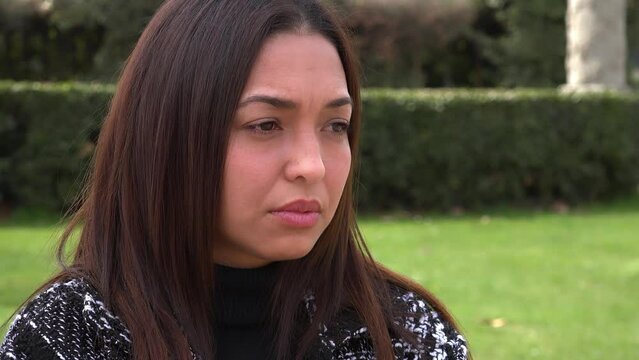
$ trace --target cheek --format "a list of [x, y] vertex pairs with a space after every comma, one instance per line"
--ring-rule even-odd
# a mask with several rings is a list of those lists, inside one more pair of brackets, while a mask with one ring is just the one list
[[333, 200], [335, 208], [343, 191], [343, 190], [351, 168], [351, 151], [347, 144], [334, 150], [329, 154], [330, 158], [325, 162], [326, 170], [326, 182], [332, 197], [337, 197]]
[[264, 200], [277, 177], [277, 173], [278, 166], [275, 158], [267, 152], [255, 150], [241, 142], [232, 142], [229, 145], [224, 176], [224, 182], [223, 197], [226, 211], [232, 212], [235, 217], [243, 215], [249, 215], [246, 209], [252, 209], [259, 210]]

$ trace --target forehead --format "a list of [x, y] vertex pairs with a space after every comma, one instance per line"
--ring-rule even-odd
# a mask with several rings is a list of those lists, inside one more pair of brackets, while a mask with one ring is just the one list
[[276, 92], [281, 95], [287, 95], [293, 97], [305, 94], [313, 94], [330, 93], [330, 96], [341, 95], [348, 95], [348, 91], [343, 67], [337, 51], [331, 42], [319, 34], [302, 34], [290, 32], [273, 35], [264, 44], [251, 71], [245, 90], [246, 95], [250, 96], [253, 91], [268, 93]]

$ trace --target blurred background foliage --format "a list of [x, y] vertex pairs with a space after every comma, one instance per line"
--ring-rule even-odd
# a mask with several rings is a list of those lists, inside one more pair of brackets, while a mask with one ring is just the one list
[[[506, 204], [518, 206], [549, 206], [558, 200], [572, 205], [611, 199], [636, 193], [639, 180], [639, 124], [635, 119], [639, 111], [639, 92], [613, 94], [564, 94], [556, 89], [520, 89], [507, 90], [465, 89], [364, 89], [363, 96], [365, 120], [361, 135], [358, 209], [366, 212], [444, 210], [458, 208], [477, 209]], [[0, 81], [0, 203], [27, 205], [33, 208], [61, 210], [71, 206], [87, 170], [114, 87], [110, 84], [57, 82], [51, 83]]]
[[[565, 82], [565, 16], [567, 0], [325, 0], [335, 4], [352, 32], [364, 75], [365, 126], [363, 130], [362, 165], [359, 207], [370, 210], [482, 207], [500, 204], [551, 203], [556, 200], [576, 204], [636, 193], [639, 180], [639, 126], [635, 120], [639, 104], [637, 92], [613, 95], [567, 96], [556, 89]], [[0, 0], [0, 80], [0, 140], [0, 211], [5, 204], [64, 209], [68, 207], [86, 169], [108, 105], [120, 68], [162, 0]], [[627, 0], [628, 68], [629, 84], [638, 87], [639, 70], [639, 0]], [[476, 89], [500, 87], [506, 91]], [[422, 88], [457, 88], [437, 91]], [[406, 91], [388, 88], [412, 88]]]
[[[337, 4], [353, 32], [365, 75], [364, 84], [369, 87], [426, 87], [559, 86], [565, 81], [565, 20], [566, 0], [326, 0]], [[115, 81], [119, 70], [142, 30], [160, 4], [161, 0], [1, 0], [0, 5], [0, 78], [19, 80], [86, 80]], [[639, 0], [628, 0], [629, 83], [636, 84], [639, 64]]]

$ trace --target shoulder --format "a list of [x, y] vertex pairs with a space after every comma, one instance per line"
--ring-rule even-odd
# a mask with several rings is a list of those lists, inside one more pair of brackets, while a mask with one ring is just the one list
[[394, 348], [403, 350], [405, 359], [468, 359], [468, 352], [466, 339], [438, 312], [422, 297], [414, 292], [395, 287], [393, 291], [395, 304], [400, 310], [399, 315], [395, 319], [395, 323], [415, 336], [417, 344], [412, 343], [402, 338], [393, 339]]
[[[439, 313], [422, 297], [417, 293], [391, 285], [390, 289], [394, 307], [394, 321], [396, 326], [400, 331], [391, 331], [391, 341], [397, 359], [418, 360], [468, 360], [468, 352], [466, 339]], [[362, 360], [375, 358], [367, 327], [352, 318], [345, 320], [341, 319], [330, 327], [325, 329], [320, 335], [321, 344], [330, 352], [333, 359], [353, 359]]]
[[89, 358], [96, 359], [117, 358], [127, 354], [130, 342], [129, 332], [121, 321], [106, 308], [100, 296], [93, 286], [83, 278], [78, 277], [56, 282], [46, 287], [30, 300], [16, 315], [0, 348], [0, 360], [11, 359], [49, 358], [55, 356], [59, 358]]

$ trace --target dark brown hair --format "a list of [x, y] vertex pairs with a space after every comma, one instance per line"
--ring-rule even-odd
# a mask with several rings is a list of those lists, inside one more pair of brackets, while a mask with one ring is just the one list
[[[229, 128], [253, 64], [264, 41], [275, 33], [287, 31], [320, 33], [336, 47], [343, 65], [349, 92], [354, 102], [349, 139], [352, 155], [352, 168], [335, 216], [309, 254], [298, 260], [283, 262], [273, 298], [272, 321], [276, 329], [275, 351], [278, 358], [300, 358], [311, 349], [320, 323], [328, 323], [344, 308], [353, 309], [369, 330], [378, 360], [394, 359], [390, 333], [408, 335], [393, 323], [393, 307], [388, 285], [392, 283], [421, 295], [454, 326], [454, 320], [439, 301], [419, 285], [378, 265], [370, 256], [356, 223], [353, 186], [356, 167], [361, 108], [357, 63], [344, 29], [333, 12], [316, 0], [169, 0], [162, 5], [145, 29], [124, 68], [108, 113], [101, 130], [88, 179], [61, 239], [57, 255], [64, 269], [40, 289], [60, 279], [81, 276], [88, 278], [104, 298], [106, 305], [124, 321], [131, 333], [135, 359], [190, 358], [189, 346], [205, 359], [214, 359], [212, 241], [215, 241]], [[311, 323], [300, 321], [300, 307], [308, 290], [314, 294], [316, 309]], [[77, 225], [82, 225], [79, 243], [69, 266], [64, 261], [65, 246]]]

